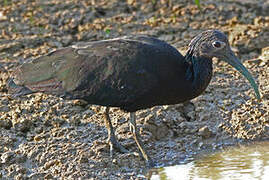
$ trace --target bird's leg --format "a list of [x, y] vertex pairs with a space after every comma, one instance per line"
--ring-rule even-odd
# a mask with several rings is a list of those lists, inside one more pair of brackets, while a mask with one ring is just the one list
[[137, 130], [136, 123], [136, 119], [135, 112], [131, 112], [130, 115], [129, 123], [130, 127], [130, 130], [139, 149], [142, 155], [143, 159], [145, 159], [148, 166], [153, 167], [154, 165], [153, 161], [152, 160], [148, 155], [145, 150], [144, 146], [141, 140], [140, 141], [140, 136], [138, 131]]
[[110, 146], [110, 156], [113, 157], [113, 148], [117, 148], [120, 152], [126, 153], [129, 151], [126, 149], [117, 141], [114, 131], [111, 121], [110, 117], [109, 116], [109, 107], [106, 107], [105, 112], [105, 124], [108, 131], [108, 138], [107, 140]]

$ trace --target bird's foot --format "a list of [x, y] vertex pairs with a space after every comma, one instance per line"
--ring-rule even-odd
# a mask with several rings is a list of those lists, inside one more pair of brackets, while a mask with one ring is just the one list
[[[109, 144], [110, 148], [110, 157], [113, 158], [113, 153], [114, 149], [115, 149], [120, 152], [123, 153], [131, 154], [135, 156], [139, 156], [143, 159], [145, 159], [145, 157], [141, 152], [137, 153], [138, 152], [132, 152], [128, 151], [125, 147], [120, 144], [115, 137], [111, 136], [111, 137], [107, 139], [107, 143]], [[156, 166], [156, 165], [152, 159], [147, 156], [148, 159], [145, 160], [146, 166], [148, 168], [152, 168]]]
[[107, 141], [110, 147], [110, 155], [112, 159], [113, 157], [113, 150], [116, 149], [120, 152], [125, 153], [129, 153], [129, 151], [123, 146], [118, 142], [114, 136], [111, 136], [111, 137], [107, 139]]

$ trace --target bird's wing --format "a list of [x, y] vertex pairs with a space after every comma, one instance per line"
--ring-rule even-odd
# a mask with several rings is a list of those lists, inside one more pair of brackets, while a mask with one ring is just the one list
[[83, 59], [76, 55], [75, 51], [71, 48], [64, 48], [52, 52], [46, 55], [23, 64], [13, 72], [14, 81], [17, 85], [21, 85], [25, 86], [31, 90], [34, 91], [50, 92], [54, 92], [73, 89], [77, 86], [77, 84], [81, 77], [80, 76], [79, 71], [83, 63]]
[[159, 80], [154, 71], [152, 70], [154, 57], [152, 55], [156, 49], [155, 45], [146, 41], [141, 41], [141, 39], [131, 39], [129, 37], [86, 43], [81, 43], [72, 47], [77, 49], [77, 53], [83, 56], [94, 55], [94, 57], [89, 58], [91, 63], [95, 65], [94, 70], [89, 71], [76, 90], [72, 92], [72, 96], [74, 97], [87, 99], [88, 102], [104, 105], [117, 106], [121, 107], [125, 104], [129, 104], [145, 96], [159, 85]]
[[[112, 104], [117, 101], [131, 101], [150, 91], [150, 89], [155, 88], [158, 83], [158, 79], [146, 66], [150, 66], [150, 62], [143, 62], [151, 56], [144, 57], [141, 48], [148, 49], [150, 42], [141, 42], [137, 40], [122, 39], [118, 39], [81, 43], [80, 43], [71, 47], [60, 49], [26, 63], [25, 63], [14, 72], [14, 82], [18, 85], [24, 86], [35, 92], [46, 92], [54, 94], [63, 94], [66, 92], [77, 98], [88, 98], [92, 101], [101, 101], [108, 98], [108, 96], [115, 97]], [[90, 96], [95, 96], [91, 98]]]

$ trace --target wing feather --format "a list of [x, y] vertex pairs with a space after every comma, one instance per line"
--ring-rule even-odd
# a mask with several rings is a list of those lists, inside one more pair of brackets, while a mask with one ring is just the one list
[[165, 84], [166, 78], [174, 78], [175, 73], [168, 70], [181, 62], [176, 62], [176, 58], [183, 59], [176, 49], [162, 41], [152, 38], [141, 36], [136, 37], [127, 37], [108, 40], [82, 43], [65, 48], [60, 49], [41, 57], [25, 63], [14, 72], [14, 82], [19, 85], [24, 86], [35, 92], [39, 91], [58, 95], [73, 99], [84, 99], [90, 103], [111, 106], [117, 106], [121, 107], [127, 104], [131, 104], [140, 99], [147, 96], [153, 96], [154, 89], [162, 88], [159, 84]]

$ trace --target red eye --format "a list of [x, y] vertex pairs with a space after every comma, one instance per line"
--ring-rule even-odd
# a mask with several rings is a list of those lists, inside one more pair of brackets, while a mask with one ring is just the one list
[[222, 42], [216, 41], [215, 41], [212, 43], [213, 47], [218, 48], [220, 48], [222, 44], [220, 43]]

